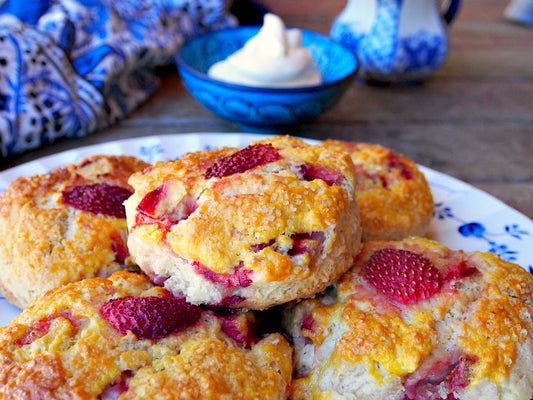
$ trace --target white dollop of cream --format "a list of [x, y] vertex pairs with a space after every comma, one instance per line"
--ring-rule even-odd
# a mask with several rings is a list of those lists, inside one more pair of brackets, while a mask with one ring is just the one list
[[279, 16], [269, 13], [264, 16], [264, 23], [257, 35], [248, 40], [243, 47], [224, 60], [214, 64], [208, 71], [209, 76], [216, 79], [244, 85], [262, 87], [298, 87], [315, 85], [321, 83], [322, 79], [309, 50], [302, 45], [302, 32], [298, 29], [287, 29]]

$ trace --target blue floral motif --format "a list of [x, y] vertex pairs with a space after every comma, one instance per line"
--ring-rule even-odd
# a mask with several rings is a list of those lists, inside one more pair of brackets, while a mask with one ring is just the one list
[[400, 62], [397, 63], [397, 68], [402, 68], [405, 72], [418, 71], [426, 71], [430, 72], [438, 68], [445, 59], [447, 47], [445, 37], [420, 30], [417, 34], [403, 38], [400, 43], [399, 50], [401, 53]]
[[511, 225], [506, 225], [505, 228], [505, 232], [511, 236], [517, 239], [522, 239], [522, 236], [528, 235], [530, 234], [526, 231], [519, 228], [518, 224], [513, 224]]
[[334, 37], [338, 40], [348, 46], [354, 49], [358, 48], [359, 44], [366, 34], [352, 31], [350, 25], [344, 24], [334, 24], [330, 35]]
[[376, 19], [371, 29], [360, 41], [357, 50], [362, 62], [362, 68], [372, 74], [394, 74], [395, 60], [396, 53], [399, 41], [399, 27], [401, 2], [395, 1], [378, 1], [376, 15]]
[[481, 223], [475, 222], [470, 223], [461, 225], [458, 229], [461, 234], [466, 237], [472, 236], [480, 238], [483, 238], [486, 229], [485, 228]]
[[516, 260], [516, 256], [517, 252], [512, 250], [509, 250], [508, 246], [505, 244], [499, 244], [493, 241], [489, 241], [489, 245], [491, 246], [488, 251], [496, 254], [502, 258], [503, 259], [508, 261], [512, 261]]
[[462, 220], [454, 214], [451, 208], [440, 202], [435, 204], [434, 217], [440, 220], [449, 219], [456, 221], [460, 224], [457, 229], [460, 234], [466, 238], [473, 238], [486, 241], [488, 245], [487, 251], [495, 253], [503, 259], [509, 261], [516, 261], [518, 252], [513, 249], [507, 244], [496, 242], [493, 238], [500, 236], [509, 236], [517, 240], [521, 240], [525, 236], [530, 235], [530, 233], [519, 226], [519, 224], [509, 224], [504, 226], [501, 233], [489, 232], [486, 227], [482, 223], [475, 221], [467, 222]]
[[533, 266], [530, 265], [528, 268], [530, 273], [533, 275]]
[[454, 216], [451, 210], [451, 208], [446, 206], [442, 203], [436, 203], [434, 209], [434, 216], [435, 216], [440, 220], [442, 220], [448, 218], [453, 218]]
[[141, 146], [139, 151], [142, 158], [147, 162], [151, 164], [152, 164], [159, 159], [158, 155], [160, 155], [164, 153], [164, 151], [161, 146], [162, 145], [158, 143], [158, 144], [151, 146]]

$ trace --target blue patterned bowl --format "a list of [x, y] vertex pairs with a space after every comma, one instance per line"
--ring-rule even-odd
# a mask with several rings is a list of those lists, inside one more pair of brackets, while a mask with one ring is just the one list
[[185, 86], [199, 103], [218, 116], [236, 123], [241, 130], [255, 132], [278, 132], [311, 120], [337, 103], [357, 74], [359, 64], [355, 53], [344, 45], [320, 33], [302, 30], [303, 45], [309, 49], [323, 78], [323, 83], [313, 86], [294, 88], [260, 88], [224, 82], [207, 76], [207, 72], [211, 65], [226, 58], [244, 45], [247, 40], [256, 35], [260, 27], [243, 27], [211, 32], [189, 40], [176, 53], [176, 63]]

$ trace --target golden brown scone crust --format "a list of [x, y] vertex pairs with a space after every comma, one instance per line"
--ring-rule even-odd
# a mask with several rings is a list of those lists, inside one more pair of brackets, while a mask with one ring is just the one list
[[[135, 194], [126, 201], [126, 211], [130, 232], [128, 245], [135, 262], [157, 283], [164, 281], [164, 286], [172, 292], [184, 294], [191, 303], [213, 304], [250, 309], [262, 309], [301, 297], [310, 297], [337, 279], [351, 264], [359, 248], [360, 240], [359, 212], [354, 193], [355, 180], [353, 163], [347, 154], [331, 151], [319, 146], [311, 146], [300, 140], [284, 136], [256, 142], [252, 145], [273, 145], [281, 159], [227, 176], [206, 178], [206, 170], [223, 157], [236, 153], [239, 149], [223, 148], [186, 154], [181, 160], [157, 164], [154, 168], [132, 176], [129, 182], [135, 189]], [[158, 191], [166, 193], [158, 197], [155, 218], [147, 223], [139, 210], [139, 204]], [[323, 169], [331, 176], [340, 178], [338, 183], [328, 183], [324, 180], [301, 177], [303, 164], [313, 170]], [[297, 254], [291, 251], [301, 245], [305, 248]], [[177, 221], [169, 225], [164, 222], [171, 218]]]
[[[103, 183], [133, 190], [126, 181], [133, 172], [146, 168], [150, 165], [134, 157], [94, 155], [83, 159], [76, 163], [56, 169], [47, 174], [16, 178], [0, 197], [0, 290], [8, 301], [20, 308], [25, 308], [44, 291], [67, 283], [94, 276], [106, 277], [123, 265], [117, 261], [117, 251], [127, 253], [127, 228], [125, 219], [86, 212], [64, 204], [61, 192], [80, 185]], [[132, 263], [126, 259], [125, 263]]]
[[[285, 400], [290, 382], [292, 357], [290, 346], [280, 334], [270, 334], [249, 348], [240, 345], [222, 331], [220, 319], [209, 311], [203, 311], [201, 317], [194, 325], [156, 340], [139, 339], [130, 331], [123, 335], [110, 325], [98, 311], [108, 300], [129, 296], [165, 296], [165, 290], [149, 283], [146, 276], [125, 271], [118, 271], [108, 278], [93, 278], [70, 284], [47, 292], [7, 326], [0, 329], [0, 399], [98, 399], [102, 398], [167, 400], [262, 399]], [[22, 344], [39, 323], [51, 316], [56, 316], [44, 331], [40, 331], [32, 343]]]
[[[295, 341], [295, 369], [300, 378], [294, 379], [291, 399], [380, 399], [385, 400], [424, 399], [451, 398], [459, 400], [491, 399], [530, 400], [533, 395], [533, 377], [531, 373], [533, 358], [533, 276], [520, 266], [504, 261], [492, 253], [453, 251], [434, 241], [415, 237], [397, 242], [365, 242], [353, 268], [345, 274], [337, 285], [337, 297], [330, 295], [303, 302], [286, 310], [285, 324]], [[443, 278], [440, 290], [428, 298], [411, 305], [401, 304], [382, 294], [365, 278], [364, 273], [368, 260], [378, 251], [385, 248], [406, 250], [428, 258]]]
[[414, 161], [388, 148], [374, 144], [355, 142], [348, 142], [337, 140], [327, 140], [322, 143], [326, 148], [349, 153], [356, 167], [356, 196], [359, 203], [360, 211], [363, 241], [376, 240], [399, 240], [411, 236], [424, 236], [427, 232], [433, 212], [434, 206], [432, 194], [425, 177]]

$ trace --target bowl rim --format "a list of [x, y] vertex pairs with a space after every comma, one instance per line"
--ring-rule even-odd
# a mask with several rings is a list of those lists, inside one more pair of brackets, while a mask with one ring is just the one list
[[316, 31], [290, 26], [285, 29], [298, 29], [304, 33], [319, 36], [326, 40], [334, 43], [342, 48], [349, 54], [353, 56], [356, 65], [354, 69], [342, 77], [332, 81], [324, 82], [314, 85], [291, 87], [278, 87], [252, 86], [233, 83], [213, 78], [202, 72], [192, 67], [184, 61], [181, 54], [184, 47], [194, 41], [204, 39], [209, 36], [213, 36], [217, 34], [248, 30], [259, 30], [262, 25], [245, 25], [206, 32], [186, 40], [178, 47], [174, 54], [174, 57], [178, 71], [181, 76], [181, 69], [185, 70], [196, 78], [204, 81], [213, 83], [230, 89], [247, 92], [258, 92], [282, 94], [287, 93], [297, 93], [323, 90], [354, 79], [360, 70], [361, 64], [358, 55], [354, 50], [343, 43], [328, 35]]

